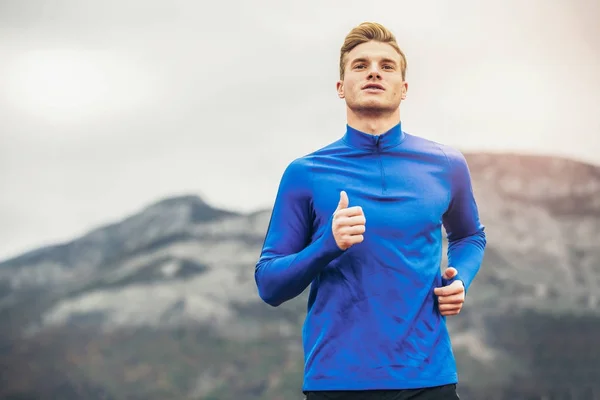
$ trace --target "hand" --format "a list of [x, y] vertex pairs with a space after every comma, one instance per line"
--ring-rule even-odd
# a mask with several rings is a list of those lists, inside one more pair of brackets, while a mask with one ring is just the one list
[[[439, 310], [443, 316], [459, 315], [463, 305], [465, 297], [465, 290], [463, 282], [459, 280], [456, 280], [449, 285], [441, 287], [435, 288], [434, 292], [438, 297]], [[447, 280], [454, 278], [458, 273], [456, 269], [451, 266], [444, 271], [443, 278]]]
[[365, 231], [365, 226], [366, 220], [362, 208], [358, 206], [348, 208], [349, 202], [348, 196], [344, 190], [340, 194], [340, 200], [334, 213], [332, 225], [332, 232], [338, 247], [342, 250], [346, 250], [355, 244], [362, 242], [364, 239], [363, 234]]

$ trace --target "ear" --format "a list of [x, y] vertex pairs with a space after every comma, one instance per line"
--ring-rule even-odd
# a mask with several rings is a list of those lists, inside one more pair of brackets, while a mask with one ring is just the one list
[[338, 95], [339, 98], [342, 99], [345, 97], [344, 94], [343, 80], [342, 82], [341, 80], [336, 83], [336, 88]]
[[406, 99], [408, 87], [408, 83], [406, 82], [405, 81], [402, 87], [401, 98], [403, 100], [405, 100]]

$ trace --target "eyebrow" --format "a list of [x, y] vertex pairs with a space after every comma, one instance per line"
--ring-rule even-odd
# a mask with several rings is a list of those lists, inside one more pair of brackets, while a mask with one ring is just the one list
[[[359, 57], [357, 58], [352, 60], [350, 64], [354, 64], [358, 62], [367, 62], [368, 60], [367, 58], [363, 57]], [[397, 64], [399, 63], [395, 60], [388, 58], [384, 58], [380, 61], [390, 63]]]

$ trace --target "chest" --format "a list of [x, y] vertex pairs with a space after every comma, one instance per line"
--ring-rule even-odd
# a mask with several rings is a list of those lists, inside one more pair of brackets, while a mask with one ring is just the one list
[[447, 165], [435, 159], [429, 160], [418, 156], [404, 157], [379, 154], [373, 155], [358, 156], [346, 159], [343, 164], [328, 163], [324, 160], [317, 162], [313, 177], [315, 188], [313, 203], [315, 219], [315, 228], [325, 225], [336, 208], [339, 201], [340, 191], [344, 190], [348, 194], [350, 206], [361, 206], [365, 214], [369, 234], [390, 238], [398, 238], [419, 235], [428, 230], [439, 229], [443, 215], [448, 208], [450, 197], [450, 188]]

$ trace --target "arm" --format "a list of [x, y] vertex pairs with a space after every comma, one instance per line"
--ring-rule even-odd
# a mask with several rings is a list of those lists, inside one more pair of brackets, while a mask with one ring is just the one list
[[479, 219], [478, 208], [474, 197], [469, 169], [465, 157], [459, 152], [452, 149], [446, 152], [450, 166], [450, 176], [451, 198], [449, 207], [443, 217], [443, 224], [447, 234], [448, 244], [448, 264], [456, 269], [459, 273], [452, 280], [462, 280], [466, 293], [480, 268], [483, 258], [486, 245], [486, 236], [484, 228]]
[[343, 252], [336, 244], [332, 231], [332, 219], [331, 217], [321, 236], [310, 245], [313, 218], [312, 205], [312, 189], [310, 171], [304, 160], [300, 159], [291, 163], [286, 169], [281, 180], [261, 254], [255, 269], [255, 278], [259, 295], [263, 301], [275, 307], [301, 294], [315, 278], [329, 263]]

